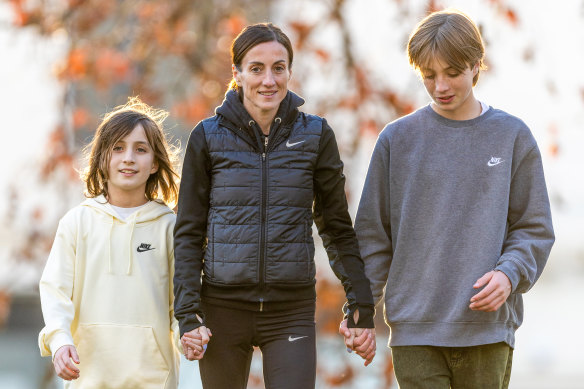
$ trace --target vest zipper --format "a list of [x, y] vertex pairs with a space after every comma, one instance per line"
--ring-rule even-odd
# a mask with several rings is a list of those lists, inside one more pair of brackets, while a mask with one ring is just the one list
[[[267, 174], [266, 155], [268, 143], [268, 137], [266, 136], [264, 140], [264, 149], [262, 155], [261, 167], [262, 171], [261, 214], [261, 222], [260, 257], [260, 283], [260, 293], [263, 293], [265, 280], [265, 259], [267, 248], [266, 239], [267, 221], [266, 223], [267, 215]], [[263, 311], [263, 298], [259, 298], [260, 306], [260, 311]]]

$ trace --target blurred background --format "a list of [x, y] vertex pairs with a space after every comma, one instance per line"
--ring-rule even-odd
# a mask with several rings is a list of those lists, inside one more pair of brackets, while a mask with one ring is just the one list
[[[269, 20], [282, 27], [294, 43], [295, 51], [291, 89], [306, 98], [305, 111], [325, 116], [335, 131], [345, 166], [350, 210], [354, 216], [374, 143], [380, 130], [387, 123], [429, 102], [428, 96], [407, 61], [405, 47], [409, 33], [428, 12], [448, 7], [459, 7], [477, 22], [485, 39], [488, 71], [483, 72], [474, 93], [480, 100], [522, 118], [531, 129], [542, 151], [557, 239], [547, 267], [537, 285], [525, 297], [525, 321], [518, 333], [510, 388], [584, 388], [584, 335], [584, 180], [582, 175], [584, 138], [584, 72], [577, 70], [584, 61], [584, 0], [545, 1], [497, 0], [433, 1], [423, 0], [201, 0], [0, 0], [0, 117], [3, 121], [0, 188], [0, 389], [60, 388], [49, 358], [40, 358], [36, 338], [43, 325], [37, 286], [61, 215], [84, 199], [77, 172], [82, 166], [80, 150], [90, 140], [103, 114], [137, 94], [148, 103], [171, 112], [165, 127], [176, 145], [185, 145], [190, 131], [198, 121], [213, 114], [231, 77], [229, 51], [231, 41], [246, 24]], [[317, 248], [318, 274], [318, 388], [395, 388], [390, 350], [386, 347], [388, 332], [378, 306], [378, 352], [373, 364], [365, 369], [357, 356], [347, 354], [337, 332], [344, 292], [330, 270], [323, 247]], [[196, 362], [181, 361], [181, 388], [200, 388]], [[260, 354], [255, 351], [249, 388], [263, 388]]]

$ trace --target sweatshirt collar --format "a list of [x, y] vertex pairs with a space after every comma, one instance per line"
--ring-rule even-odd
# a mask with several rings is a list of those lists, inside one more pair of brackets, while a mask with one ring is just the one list
[[484, 114], [472, 119], [466, 120], [455, 120], [449, 119], [439, 114], [432, 109], [431, 104], [429, 104], [419, 109], [424, 112], [445, 126], [453, 128], [458, 128], [471, 127], [487, 119], [494, 114], [495, 108], [494, 110], [491, 106]]

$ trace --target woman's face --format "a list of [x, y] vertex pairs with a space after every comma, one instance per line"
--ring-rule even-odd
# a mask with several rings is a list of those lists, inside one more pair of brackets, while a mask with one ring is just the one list
[[240, 70], [234, 64], [232, 68], [234, 78], [243, 92], [243, 104], [252, 117], [257, 120], [263, 117], [273, 118], [276, 114], [280, 104], [287, 94], [287, 84], [291, 76], [288, 53], [285, 47], [277, 41], [271, 41], [258, 44], [248, 51], [242, 60]]

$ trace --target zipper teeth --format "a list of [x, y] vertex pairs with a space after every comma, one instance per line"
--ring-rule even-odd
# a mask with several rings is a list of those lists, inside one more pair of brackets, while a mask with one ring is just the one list
[[265, 149], [262, 158], [261, 164], [262, 172], [262, 183], [261, 206], [261, 221], [260, 219], [261, 227], [260, 252], [260, 290], [263, 290], [264, 286], [265, 260], [266, 232], [266, 219], [267, 207], [266, 203], [267, 199], [266, 192], [267, 188], [266, 180], [267, 176], [266, 157]]
[[[267, 232], [266, 234], [267, 225], [266, 221], [267, 217], [267, 168], [266, 156], [269, 139], [268, 136], [265, 136], [264, 141], [264, 147], [261, 160], [262, 180], [261, 197], [261, 208], [260, 210], [261, 214], [260, 219], [261, 227], [260, 252], [260, 280], [259, 278], [260, 293], [263, 293], [265, 278], [265, 260], [267, 248], [266, 239], [267, 241]], [[260, 298], [260, 311], [263, 311], [263, 298]]]

